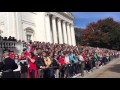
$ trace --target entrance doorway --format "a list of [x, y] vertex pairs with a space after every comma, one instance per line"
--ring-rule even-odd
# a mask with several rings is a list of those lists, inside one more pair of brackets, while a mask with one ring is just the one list
[[32, 35], [27, 34], [26, 38], [27, 36], [27, 42], [31, 41], [31, 39]]
[[26, 40], [25, 41], [29, 42], [34, 40], [34, 30], [31, 28], [29, 27], [25, 29], [26, 33], [25, 38], [26, 36]]

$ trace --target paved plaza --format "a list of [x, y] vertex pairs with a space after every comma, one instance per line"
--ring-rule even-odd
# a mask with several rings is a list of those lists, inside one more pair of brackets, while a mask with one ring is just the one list
[[[110, 62], [110, 63], [104, 66], [99, 68], [100, 69], [97, 69], [90, 73], [87, 73], [83, 78], [120, 78], [120, 59], [117, 59]], [[78, 78], [82, 78], [81, 76], [77, 76], [79, 77], [75, 77]]]

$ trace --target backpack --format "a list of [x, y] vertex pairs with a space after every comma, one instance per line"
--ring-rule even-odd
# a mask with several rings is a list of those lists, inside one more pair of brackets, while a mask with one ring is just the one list
[[28, 71], [28, 66], [27, 62], [20, 62], [21, 69], [21, 73], [29, 72]]
[[40, 68], [40, 66], [46, 66], [44, 62], [44, 59], [38, 56], [36, 60], [36, 65], [39, 70]]
[[57, 61], [54, 59], [53, 58], [52, 67], [55, 69], [59, 69], [59, 65]]

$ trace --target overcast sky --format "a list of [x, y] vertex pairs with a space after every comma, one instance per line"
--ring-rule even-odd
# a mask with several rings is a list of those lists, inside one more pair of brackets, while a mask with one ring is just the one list
[[100, 19], [105, 19], [103, 18], [111, 17], [115, 19], [113, 20], [120, 22], [120, 12], [73, 12], [74, 17], [75, 15], [75, 19], [74, 23], [75, 21], [75, 26], [81, 28], [85, 28], [87, 25], [88, 24], [91, 22], [95, 22]]

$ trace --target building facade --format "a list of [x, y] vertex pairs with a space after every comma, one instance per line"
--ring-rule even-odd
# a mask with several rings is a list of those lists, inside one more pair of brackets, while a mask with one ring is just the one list
[[8, 37], [10, 36], [14, 37], [18, 40], [22, 40], [26, 41], [30, 40], [35, 41], [48, 42], [53, 43], [57, 43], [61, 44], [65, 43], [71, 45], [76, 45], [75, 35], [74, 28], [74, 24], [73, 19], [74, 21], [74, 16], [69, 12], [0, 12], [0, 35], [4, 37]]

